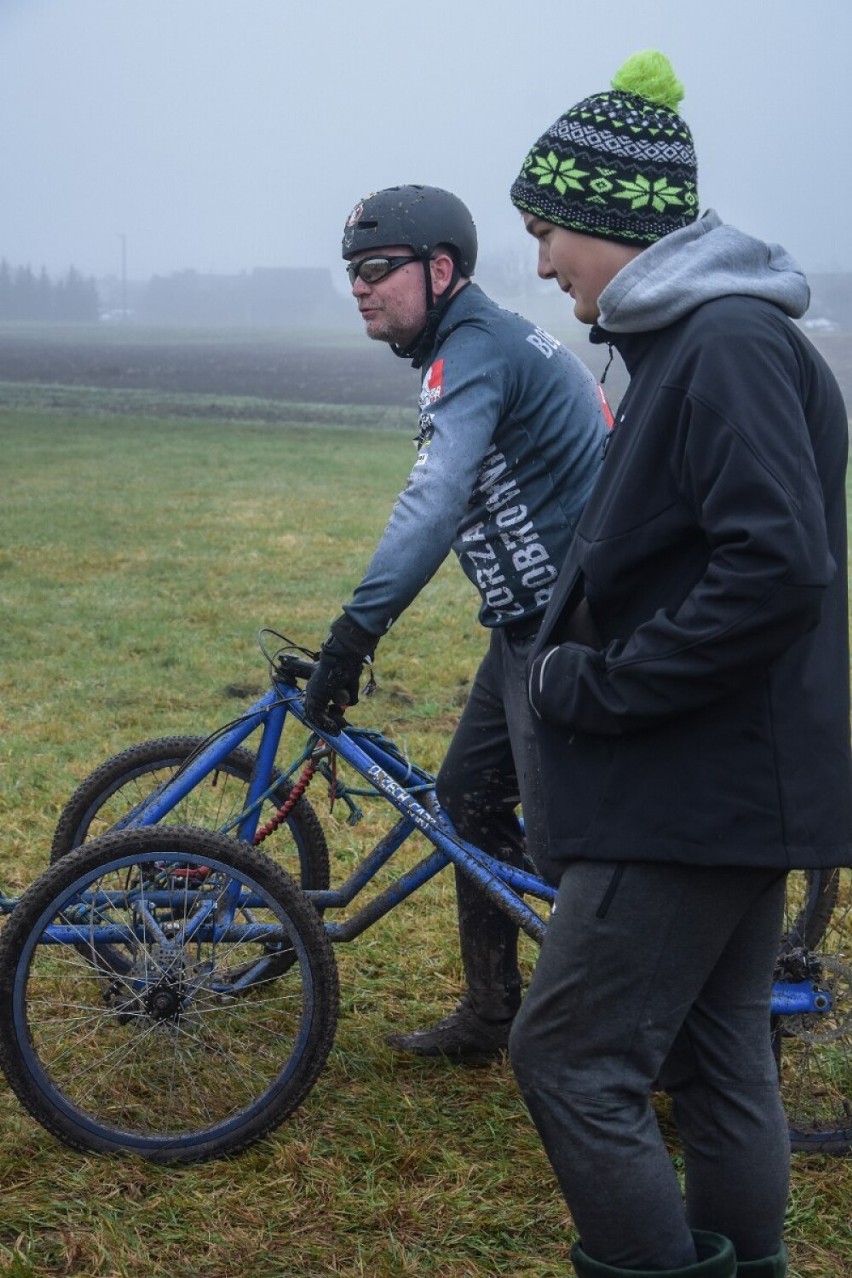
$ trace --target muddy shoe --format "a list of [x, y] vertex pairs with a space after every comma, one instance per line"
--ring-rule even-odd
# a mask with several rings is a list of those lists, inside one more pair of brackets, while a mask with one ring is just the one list
[[495, 1059], [506, 1051], [513, 1018], [499, 1021], [484, 1021], [463, 998], [454, 1011], [433, 1026], [409, 1033], [394, 1033], [387, 1036], [387, 1043], [399, 1051], [423, 1057], [443, 1057], [457, 1063], [483, 1064]]

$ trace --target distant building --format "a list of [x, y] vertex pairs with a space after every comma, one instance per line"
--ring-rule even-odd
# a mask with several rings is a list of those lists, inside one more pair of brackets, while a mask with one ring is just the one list
[[311, 328], [339, 324], [349, 318], [351, 308], [333, 286], [329, 271], [323, 268], [257, 268], [237, 275], [208, 274], [187, 270], [165, 276], [153, 276], [144, 292], [135, 294], [135, 319], [139, 323], [190, 326], [243, 327], [292, 327]]

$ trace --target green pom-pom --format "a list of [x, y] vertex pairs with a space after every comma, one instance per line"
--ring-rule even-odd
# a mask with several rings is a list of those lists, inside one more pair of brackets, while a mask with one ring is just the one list
[[617, 72], [611, 83], [613, 89], [637, 95], [649, 101], [663, 105], [676, 112], [684, 96], [684, 87], [675, 74], [669, 59], [661, 51], [647, 50], [632, 55]]

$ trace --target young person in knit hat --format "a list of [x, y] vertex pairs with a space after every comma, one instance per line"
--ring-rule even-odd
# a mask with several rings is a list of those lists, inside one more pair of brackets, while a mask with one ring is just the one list
[[[618, 351], [630, 375], [598, 481], [581, 519], [532, 651], [528, 670], [547, 809], [546, 873], [560, 890], [535, 974], [509, 1039], [512, 1065], [580, 1234], [571, 1256], [580, 1278], [669, 1273], [707, 1278], [777, 1278], [788, 1271], [781, 1235], [788, 1192], [789, 1146], [769, 1036], [769, 998], [788, 868], [852, 864], [845, 478], [849, 424], [840, 392], [827, 366], [793, 322], [809, 305], [808, 284], [789, 255], [698, 211], [696, 163], [690, 131], [677, 111], [683, 91], [664, 55], [646, 52], [630, 59], [606, 91], [569, 109], [533, 146], [510, 193], [539, 249], [538, 274], [557, 282], [596, 341]], [[670, 1093], [684, 1149], [685, 1201], [655, 1119], [650, 1096], [658, 1083]]]

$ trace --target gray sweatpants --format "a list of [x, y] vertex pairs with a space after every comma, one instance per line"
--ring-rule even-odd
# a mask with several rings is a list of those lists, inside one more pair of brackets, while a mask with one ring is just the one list
[[[513, 1027], [509, 1048], [515, 1073], [587, 1253], [602, 1263], [625, 1268], [678, 1268], [695, 1262], [690, 1229], [713, 1230], [732, 1239], [740, 1259], [754, 1259], [778, 1251], [788, 1193], [789, 1142], [770, 1043], [769, 1000], [784, 904], [784, 876], [775, 871], [631, 863], [573, 863], [566, 869], [534, 977]], [[685, 1159], [685, 1199], [656, 1121], [650, 1094], [659, 1083], [671, 1094]]]

